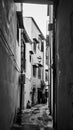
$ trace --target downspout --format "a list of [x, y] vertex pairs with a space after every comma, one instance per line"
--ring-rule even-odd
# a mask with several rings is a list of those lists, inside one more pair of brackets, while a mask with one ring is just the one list
[[49, 104], [50, 108], [49, 107], [50, 111], [50, 116], [51, 114], [51, 44], [50, 47], [50, 100]]
[[[54, 2], [52, 3], [53, 7], [53, 11], [52, 9], [53, 13], [53, 18], [51, 22], [51, 18], [50, 17], [50, 22], [49, 25], [50, 23], [49, 29], [51, 30], [48, 30], [52, 32], [49, 32], [53, 35], [52, 36], [51, 35], [49, 39], [50, 45], [50, 102], [49, 106], [50, 104], [50, 115], [54, 116], [53, 117], [53, 128], [55, 128], [56, 122], [56, 82], [55, 84], [56, 78], [56, 77], [55, 73], [56, 75], [55, 66], [56, 68], [55, 63], [55, 58], [56, 54], [55, 47], [55, 27], [56, 21], [55, 17], [56, 9], [55, 11], [56, 5], [56, 3]], [[51, 78], [54, 78], [53, 79], [53, 87], [54, 88], [52, 88], [52, 84], [51, 83], [52, 79]], [[53, 100], [52, 102], [51, 95], [52, 97], [51, 93], [52, 95], [53, 93]], [[53, 113], [52, 110], [51, 105], [53, 105]], [[53, 89], [53, 92], [54, 93], [51, 92], [51, 88], [52, 89]], [[52, 77], [52, 69], [53, 71], [53, 77]], [[50, 11], [50, 16], [51, 17], [52, 17], [51, 14], [52, 15]], [[51, 61], [52, 59], [53, 57], [53, 62]], [[52, 40], [54, 41], [51, 41]]]
[[[22, 104], [23, 100], [22, 102], [23, 98], [23, 93], [22, 95], [23, 91], [22, 93], [24, 85], [22, 82], [22, 81], [21, 81], [20, 85], [20, 110], [22, 113], [22, 108], [23, 108]], [[22, 51], [22, 45], [23, 43], [22, 44], [23, 40], [22, 42], [23, 36], [23, 30], [21, 28], [21, 53]], [[22, 80], [23, 68], [22, 65], [22, 54], [21, 56], [21, 79]], [[21, 11], [23, 14], [23, 6], [21, 2]]]
[[[17, 124], [21, 125], [22, 123], [22, 119], [24, 107], [24, 91], [25, 79], [25, 75], [23, 73], [22, 58], [22, 54], [21, 57], [21, 72], [19, 81], [20, 83], [20, 103], [19, 110], [17, 114], [17, 122], [16, 120]], [[23, 28], [21, 28], [21, 51], [22, 53], [22, 49], [23, 39], [22, 41], [23, 37]], [[21, 11], [23, 14], [23, 4], [21, 2]]]
[[56, 65], [57, 59], [57, 52], [56, 47], [57, 49], [56, 40], [56, 17], [57, 9], [59, 1], [60, 0], [56, 0], [56, 3], [54, 0], [53, 7], [53, 93], [54, 91], [53, 96], [53, 127], [57, 130], [57, 76], [56, 72], [57, 64]]
[[56, 118], [55, 120], [56, 116], [56, 107], [55, 109], [56, 105], [56, 92], [55, 79], [55, 1], [53, 4], [53, 128], [55, 128], [55, 122]]
[[56, 71], [57, 67], [57, 50], [56, 37], [56, 20], [57, 10], [59, 2], [59, 0], [56, 0], [56, 3], [54, 0], [53, 7], [53, 92], [54, 90], [53, 97], [53, 127], [57, 130], [58, 129], [57, 126], [57, 75]]

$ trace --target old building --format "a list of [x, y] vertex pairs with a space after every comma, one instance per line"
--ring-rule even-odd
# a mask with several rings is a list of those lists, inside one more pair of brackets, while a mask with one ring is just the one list
[[[47, 61], [43, 59], [46, 59], [44, 51], [45, 48], [46, 50], [46, 41], [43, 35], [35, 21], [32, 17], [24, 17], [24, 25], [28, 35], [29, 35], [30, 38], [32, 42], [32, 44], [28, 44], [27, 47], [27, 51], [29, 52], [25, 54], [27, 54], [26, 67], [27, 68], [26, 71], [26, 78], [28, 81], [28, 77], [30, 82], [31, 80], [31, 84], [28, 84], [27, 86], [27, 82], [26, 80], [25, 90], [26, 88], [25, 97], [25, 101], [26, 99], [27, 96], [26, 96], [28, 92], [27, 89], [28, 89], [30, 93], [28, 94], [30, 95], [28, 99], [27, 97], [27, 102], [28, 100], [29, 99], [32, 105], [37, 104], [35, 103], [40, 103], [41, 101], [39, 100], [42, 100], [39, 93], [40, 93], [41, 83], [45, 81], [45, 77], [46, 73], [45, 70], [48, 69], [48, 66], [44, 63]], [[45, 76], [44, 74], [45, 72]], [[45, 66], [45, 69], [44, 67]], [[47, 81], [47, 78], [46, 79]], [[46, 67], [47, 66], [47, 68]]]
[[45, 86], [45, 90], [47, 103], [49, 106], [49, 98], [48, 100], [49, 96], [49, 81], [50, 83], [49, 76], [50, 76], [49, 73], [49, 44], [47, 43], [47, 39], [45, 43], [44, 41], [44, 58], [43, 56], [44, 62], [44, 66], [43, 64], [44, 70], [43, 74]]
[[21, 45], [22, 45], [21, 49], [22, 51], [21, 55], [22, 67], [21, 65], [22, 69], [22, 72], [24, 76], [25, 74], [25, 79], [23, 80], [25, 80], [23, 84], [24, 84], [23, 87], [22, 93], [23, 93], [22, 99], [22, 101], [23, 99], [22, 104], [24, 110], [27, 106], [28, 99], [30, 102], [31, 100], [30, 92], [31, 90], [31, 83], [32, 69], [31, 58], [33, 53], [32, 48], [32, 42], [27, 33], [25, 27], [24, 28], [22, 34], [22, 41]]
[[19, 78], [21, 71], [21, 31], [22, 25], [20, 19], [22, 12], [21, 14], [21, 9], [19, 13], [15, 11], [17, 11], [17, 9], [15, 3], [11, 0], [6, 0], [8, 1], [2, 0], [0, 2], [0, 64], [1, 62], [0, 67], [0, 129], [3, 130], [9, 130], [12, 125], [15, 113], [20, 104], [20, 99], [19, 97], [20, 93]]
[[[58, 130], [72, 130], [73, 128], [73, 49], [73, 21], [73, 0], [50, 0], [50, 2], [46, 0], [41, 0], [33, 0], [16, 0], [17, 2], [21, 2], [40, 3], [49, 4], [51, 1], [54, 6], [53, 17], [53, 66], [54, 73], [53, 78], [53, 84], [54, 82], [53, 89], [54, 89], [53, 94], [53, 99], [52, 97], [53, 103], [53, 117], [54, 123], [53, 127], [57, 129]], [[15, 112], [19, 105], [19, 88], [20, 90], [19, 83], [19, 76], [21, 71], [20, 67], [21, 65], [20, 61], [21, 62], [18, 58], [18, 56], [20, 53], [20, 45], [18, 42], [16, 29], [17, 31], [17, 20], [19, 16], [16, 15], [16, 11], [14, 3], [12, 0], [0, 0], [0, 129], [3, 130], [10, 129], [13, 122]]]

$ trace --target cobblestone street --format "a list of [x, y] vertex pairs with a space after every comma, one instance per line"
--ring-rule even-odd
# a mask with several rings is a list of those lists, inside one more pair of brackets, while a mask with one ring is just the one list
[[43, 104], [45, 105], [41, 104], [39, 105], [37, 105], [31, 108], [32, 109], [27, 109], [23, 111], [23, 114], [22, 125], [20, 126], [16, 124], [15, 123], [12, 130], [22, 130], [26, 129], [24, 130], [28, 129], [26, 130], [32, 130], [30, 129], [35, 130], [44, 130], [45, 128], [45, 130], [49, 129], [47, 130], [52, 129], [53, 125], [52, 118], [49, 114], [49, 110], [47, 105]]

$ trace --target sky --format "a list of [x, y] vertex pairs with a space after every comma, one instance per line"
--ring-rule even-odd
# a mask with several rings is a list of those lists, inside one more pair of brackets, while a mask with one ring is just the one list
[[47, 5], [43, 5], [42, 3], [42, 5], [36, 4], [23, 4], [23, 15], [24, 17], [27, 16], [33, 17], [37, 24], [40, 29], [46, 38], [46, 27], [47, 13]]

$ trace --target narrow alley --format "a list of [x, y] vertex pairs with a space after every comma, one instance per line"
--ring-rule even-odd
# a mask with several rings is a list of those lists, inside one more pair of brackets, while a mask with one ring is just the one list
[[[0, 0], [0, 130], [73, 130], [73, 0]], [[46, 28], [45, 32], [42, 30], [35, 17], [28, 15], [25, 16], [24, 13], [30, 12], [28, 7], [26, 12], [25, 9], [27, 4], [30, 4], [31, 8], [36, 8], [35, 5], [38, 6], [36, 13], [33, 11], [34, 15], [39, 16], [40, 13], [46, 17], [40, 16], [42, 17], [38, 19], [41, 21], [42, 28], [44, 27]], [[41, 9], [39, 12], [39, 5]], [[44, 20], [45, 22], [47, 24], [44, 24]]]
[[48, 130], [46, 129], [51, 130], [53, 130], [53, 123], [52, 116], [49, 115], [49, 110], [47, 104], [38, 104], [40, 105], [36, 105], [30, 109], [27, 109], [23, 111], [23, 114], [21, 123], [20, 126], [18, 121], [16, 121], [16, 122], [13, 126], [12, 130], [25, 130], [23, 129], [28, 130], [32, 130], [30, 129], [35, 130]]

